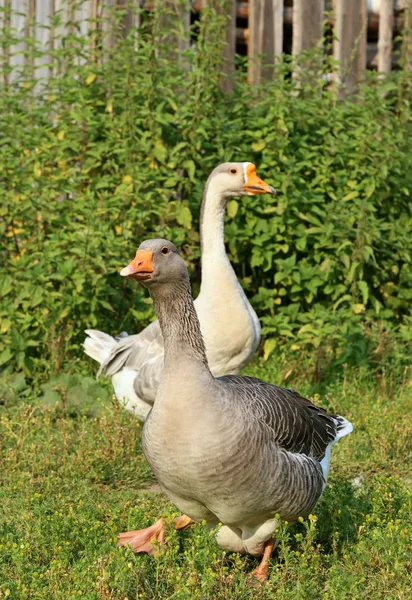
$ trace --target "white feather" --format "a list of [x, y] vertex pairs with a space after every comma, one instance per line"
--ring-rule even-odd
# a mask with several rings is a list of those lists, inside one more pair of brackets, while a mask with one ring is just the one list
[[102, 364], [109, 358], [112, 350], [117, 343], [113, 337], [103, 332], [96, 330], [86, 330], [85, 332], [88, 336], [83, 344], [85, 353], [93, 359]]
[[335, 439], [328, 445], [326, 449], [324, 458], [320, 462], [323, 474], [324, 480], [323, 489], [325, 488], [328, 476], [330, 466], [331, 450], [333, 445], [340, 439], [345, 436], [349, 434], [353, 431], [353, 427], [351, 423], [340, 415], [338, 419], [334, 419], [339, 428], [336, 435]]
[[119, 372], [112, 376], [112, 382], [116, 396], [123, 407], [130, 413], [135, 415], [138, 419], [144, 421], [151, 408], [149, 404], [138, 397], [134, 390], [134, 382], [136, 378], [136, 371], [130, 368], [124, 367]]

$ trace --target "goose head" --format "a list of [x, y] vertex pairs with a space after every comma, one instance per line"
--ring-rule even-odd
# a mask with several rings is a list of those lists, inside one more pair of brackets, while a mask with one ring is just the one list
[[130, 277], [139, 281], [146, 287], [150, 288], [155, 284], [175, 284], [182, 281], [186, 282], [189, 280], [187, 268], [176, 247], [172, 242], [164, 239], [151, 239], [141, 243], [137, 251], [134, 259], [120, 273], [121, 276]]
[[228, 198], [234, 196], [248, 195], [251, 196], [266, 193], [275, 194], [276, 190], [257, 176], [255, 164], [248, 162], [228, 162], [220, 165], [211, 172], [206, 185], [206, 193], [211, 187], [215, 193], [217, 193], [223, 197]]

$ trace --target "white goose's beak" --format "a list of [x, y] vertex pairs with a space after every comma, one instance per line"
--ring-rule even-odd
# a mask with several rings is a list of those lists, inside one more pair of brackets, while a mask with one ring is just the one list
[[244, 191], [251, 195], [263, 194], [264, 193], [276, 194], [276, 190], [271, 186], [258, 177], [256, 170], [256, 166], [250, 162], [246, 168], [245, 179], [246, 177], [246, 182], [244, 187]]

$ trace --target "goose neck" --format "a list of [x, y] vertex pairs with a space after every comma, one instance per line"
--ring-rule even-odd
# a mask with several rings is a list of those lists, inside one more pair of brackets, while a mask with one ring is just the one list
[[222, 190], [220, 190], [212, 180], [207, 183], [204, 194], [202, 204], [200, 222], [200, 234], [201, 240], [202, 258], [211, 254], [218, 255], [225, 255], [224, 238], [224, 220], [226, 204], [226, 198]]
[[165, 353], [165, 372], [169, 367], [176, 368], [176, 363], [180, 368], [183, 361], [188, 360], [197, 363], [209, 371], [205, 347], [198, 319], [193, 302], [189, 280], [185, 280], [176, 285], [164, 287], [158, 290], [153, 290], [152, 295], [156, 312], [158, 317], [164, 341]]

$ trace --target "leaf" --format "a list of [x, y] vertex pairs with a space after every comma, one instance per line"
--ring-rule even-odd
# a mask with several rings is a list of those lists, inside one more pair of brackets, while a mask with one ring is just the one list
[[262, 151], [266, 146], [266, 143], [263, 141], [259, 141], [261, 142], [256, 142], [252, 143], [251, 147], [253, 151], [258, 152]]
[[333, 308], [334, 312], [343, 302], [350, 301], [352, 298], [350, 294], [345, 294], [334, 304]]
[[90, 73], [87, 77], [85, 81], [86, 85], [90, 85], [96, 78], [96, 74], [94, 73]]
[[234, 218], [238, 212], [239, 206], [238, 202], [235, 200], [231, 200], [227, 202], [227, 213], [229, 217], [230, 218]]
[[190, 179], [193, 181], [195, 180], [195, 176], [196, 168], [195, 164], [193, 160], [188, 160], [183, 163], [183, 166], [187, 171]]
[[110, 303], [103, 299], [99, 299], [99, 304], [108, 310], [112, 312], [114, 312], [114, 310]]
[[363, 300], [363, 304], [366, 305], [368, 301], [369, 292], [367, 283], [365, 281], [361, 280], [362, 281], [358, 281], [358, 286], [362, 294]]
[[154, 148], [153, 153], [155, 157], [160, 163], [164, 163], [166, 161], [168, 152], [166, 146], [160, 141], [156, 141], [154, 145]]
[[43, 299], [43, 288], [39, 286], [38, 285], [35, 289], [33, 295], [32, 293], [30, 304], [34, 307], [41, 303]]
[[178, 202], [175, 213], [177, 222], [181, 225], [185, 227], [186, 229], [190, 229], [192, 225], [192, 215], [190, 210], [188, 206], [185, 205]]
[[10, 348], [6, 348], [1, 354], [0, 352], [0, 366], [8, 362], [12, 357], [13, 356], [11, 351]]
[[355, 190], [345, 195], [343, 198], [344, 201], [348, 201], [356, 198], [359, 196], [359, 192]]
[[327, 258], [323, 260], [319, 267], [321, 271], [329, 270], [330, 266], [331, 266], [332, 262], [329, 258]]
[[264, 355], [264, 361], [267, 361], [270, 355], [273, 351], [275, 348], [277, 344], [277, 342], [276, 338], [270, 338], [266, 339], [263, 347]]
[[362, 247], [362, 254], [363, 258], [367, 261], [371, 258], [374, 258], [374, 252], [372, 247], [367, 245], [366, 245]]
[[9, 275], [7, 274], [8, 275], [4, 275], [0, 289], [1, 291], [0, 295], [3, 297], [7, 295], [12, 289], [13, 278]]
[[355, 314], [361, 314], [365, 312], [365, 308], [364, 304], [360, 303], [357, 303], [352, 305], [352, 310], [354, 313]]
[[344, 253], [340, 257], [342, 263], [344, 264], [345, 268], [349, 270], [350, 266], [350, 259], [348, 255]]
[[376, 185], [374, 180], [372, 180], [368, 182], [365, 187], [365, 198], [368, 199], [371, 197], [375, 190]]
[[12, 323], [11, 320], [2, 318], [2, 319], [0, 322], [0, 332], [2, 333], [6, 333], [10, 328]]
[[349, 272], [347, 276], [349, 282], [352, 282], [354, 278], [356, 270], [359, 265], [359, 262], [357, 261], [353, 261], [350, 267]]
[[308, 323], [299, 329], [297, 333], [300, 335], [303, 333], [308, 333], [308, 332], [312, 333], [316, 333], [316, 331], [314, 329], [312, 324]]

